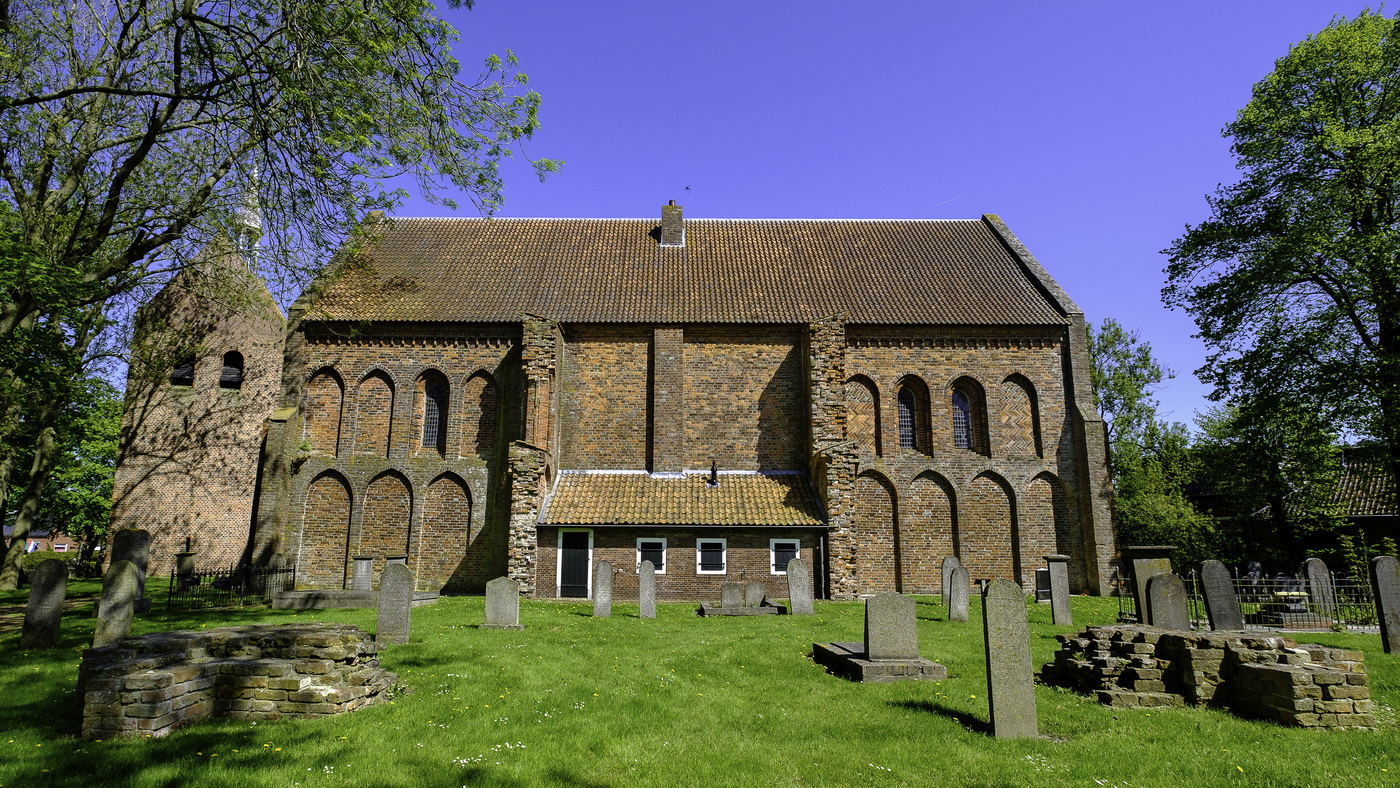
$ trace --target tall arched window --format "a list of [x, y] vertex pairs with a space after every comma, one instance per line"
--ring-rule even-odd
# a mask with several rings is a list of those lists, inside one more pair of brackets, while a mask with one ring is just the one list
[[446, 432], [447, 402], [447, 387], [441, 380], [433, 379], [427, 382], [425, 390], [423, 429], [421, 445], [426, 448], [443, 449]]
[[956, 448], [973, 449], [973, 427], [971, 405], [968, 396], [961, 390], [954, 390], [952, 396], [953, 438], [954, 444]]
[[242, 354], [236, 351], [229, 351], [223, 355], [223, 365], [219, 383], [221, 388], [230, 389], [240, 389], [242, 384], [244, 375], [244, 360]]
[[901, 387], [897, 397], [898, 423], [900, 447], [911, 449], [917, 448], [916, 420], [917, 402], [915, 395], [909, 387]]

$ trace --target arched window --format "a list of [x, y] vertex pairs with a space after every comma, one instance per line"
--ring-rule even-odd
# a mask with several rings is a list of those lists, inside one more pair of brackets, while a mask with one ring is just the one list
[[911, 389], [907, 387], [901, 387], [897, 396], [898, 422], [900, 448], [917, 449], [916, 416], [918, 406], [916, 397]]
[[426, 448], [434, 448], [442, 450], [446, 433], [447, 399], [447, 386], [440, 380], [433, 379], [427, 382], [425, 389], [423, 431], [421, 445]]
[[176, 386], [193, 386], [195, 359], [194, 354], [188, 354], [177, 359], [170, 375], [170, 384]]
[[229, 351], [223, 355], [223, 366], [219, 383], [221, 388], [230, 389], [240, 389], [242, 384], [244, 375], [244, 360], [242, 354], [236, 351]]
[[964, 391], [955, 389], [952, 396], [953, 438], [954, 444], [956, 448], [973, 449], [973, 425], [970, 400]]

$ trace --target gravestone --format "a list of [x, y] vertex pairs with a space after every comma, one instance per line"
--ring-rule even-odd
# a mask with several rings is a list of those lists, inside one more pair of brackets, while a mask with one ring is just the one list
[[984, 639], [987, 669], [987, 690], [993, 731], [996, 738], [1038, 738], [1038, 729], [1025, 594], [1020, 585], [1008, 579], [995, 579], [985, 586], [983, 596]]
[[948, 556], [943, 558], [941, 566], [941, 600], [946, 606], [949, 602], [949, 597], [951, 582], [951, 572], [958, 567], [962, 566], [960, 559], [954, 556]]
[[378, 621], [375, 639], [382, 644], [400, 644], [409, 642], [411, 611], [414, 581], [411, 570], [404, 563], [393, 563], [386, 566], [381, 576], [378, 597]]
[[1334, 590], [1330, 573], [1326, 565], [1321, 559], [1314, 557], [1305, 561], [1302, 574], [1306, 578], [1311, 599], [1318, 612], [1325, 616], [1334, 616], [1336, 612], [1336, 606]]
[[1191, 629], [1185, 585], [1181, 578], [1173, 574], [1157, 574], [1148, 579], [1147, 589], [1149, 625], [1168, 630], [1189, 632]]
[[640, 605], [639, 618], [650, 619], [656, 618], [656, 571], [654, 565], [650, 560], [642, 561], [639, 571], [639, 599]]
[[372, 591], [373, 556], [354, 556], [350, 590], [361, 591]]
[[744, 599], [744, 586], [736, 582], [725, 582], [721, 584], [721, 607], [726, 609], [743, 607]]
[[58, 639], [68, 576], [67, 564], [62, 560], [51, 558], [42, 561], [30, 575], [30, 589], [24, 615], [22, 633], [19, 645], [21, 649], [29, 650], [48, 649], [56, 645]]
[[1121, 550], [1128, 563], [1137, 619], [1139, 623], [1150, 624], [1147, 615], [1147, 581], [1154, 575], [1160, 573], [1172, 574], [1170, 555], [1177, 547], [1173, 545], [1151, 545], [1149, 546], [1127, 546]]
[[124, 529], [117, 532], [113, 539], [111, 562], [128, 561], [135, 566], [137, 573], [137, 588], [133, 611], [140, 613], [148, 612], [151, 603], [145, 598], [144, 589], [148, 568], [151, 537], [149, 531], [142, 529]]
[[594, 570], [593, 595], [593, 617], [609, 617], [611, 612], [612, 594], [613, 568], [611, 563], [607, 561], [598, 561]]
[[519, 622], [520, 585], [509, 577], [500, 577], [486, 583], [486, 601], [485, 622], [482, 628], [519, 630], [524, 628]]
[[114, 645], [129, 634], [135, 605], [139, 589], [139, 575], [135, 564], [130, 561], [113, 561], [104, 577], [96, 630], [92, 648], [101, 648]]
[[765, 597], [763, 584], [758, 582], [752, 582], [744, 585], [743, 607], [756, 608], [762, 606]]
[[1239, 631], [1244, 629], [1245, 624], [1230, 572], [1222, 562], [1213, 559], [1203, 562], [1200, 569], [1204, 599], [1211, 630]]
[[968, 571], [965, 567], [959, 565], [952, 568], [947, 600], [949, 601], [948, 614], [949, 621], [956, 622], [967, 622], [970, 591], [970, 579]]
[[870, 660], [914, 660], [919, 658], [916, 617], [916, 604], [912, 598], [893, 592], [887, 592], [866, 600], [865, 625], [866, 658]]
[[183, 590], [188, 589], [196, 585], [195, 572], [195, 558], [198, 552], [190, 551], [175, 553], [176, 577], [179, 589]]
[[1391, 654], [1400, 653], [1400, 561], [1394, 556], [1380, 556], [1373, 559], [1370, 566], [1373, 592], [1380, 624], [1383, 652]]
[[786, 569], [788, 582], [789, 612], [794, 615], [809, 615], [814, 613], [811, 573], [806, 562], [799, 558], [794, 558], [789, 561]]
[[1052, 620], [1055, 625], [1072, 626], [1072, 614], [1070, 604], [1070, 593], [1068, 573], [1068, 563], [1071, 556], [1059, 554], [1044, 556], [1047, 566], [1049, 577], [1050, 602], [1052, 610]]

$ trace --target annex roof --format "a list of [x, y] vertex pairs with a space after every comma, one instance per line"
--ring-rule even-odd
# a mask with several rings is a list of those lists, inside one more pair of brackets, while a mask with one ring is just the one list
[[1383, 516], [1396, 516], [1394, 483], [1382, 462], [1353, 462], [1344, 467], [1339, 479], [1335, 499], [1341, 506], [1343, 514], [1350, 517]]
[[517, 322], [527, 313], [563, 322], [710, 323], [807, 323], [844, 312], [854, 324], [923, 325], [1063, 325], [1068, 321], [1055, 299], [1064, 295], [1035, 262], [987, 220], [812, 220], [686, 219], [684, 246], [662, 246], [656, 219], [393, 219], [381, 225], [379, 242], [329, 284], [309, 318], [321, 320]]
[[654, 475], [643, 472], [607, 472], [565, 471], [560, 474], [540, 520], [543, 524], [578, 525], [823, 526], [825, 522], [805, 473], [719, 473], [717, 486], [708, 486], [708, 473]]

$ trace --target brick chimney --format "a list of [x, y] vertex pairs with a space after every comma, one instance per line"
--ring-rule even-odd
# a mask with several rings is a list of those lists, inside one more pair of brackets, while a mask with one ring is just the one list
[[662, 217], [660, 245], [664, 247], [685, 247], [685, 230], [682, 215], [682, 208], [672, 200], [662, 207]]

